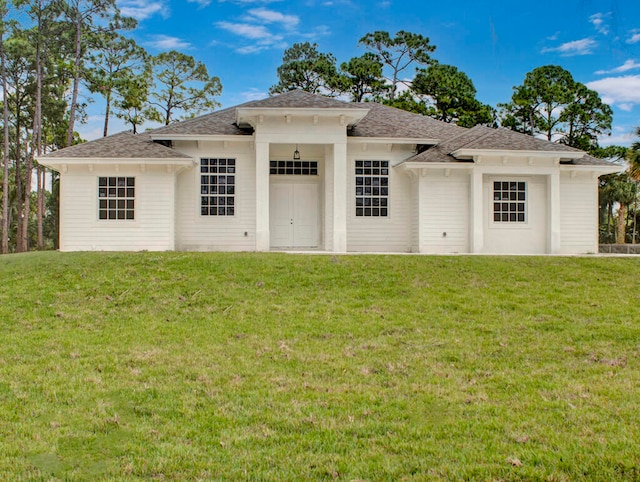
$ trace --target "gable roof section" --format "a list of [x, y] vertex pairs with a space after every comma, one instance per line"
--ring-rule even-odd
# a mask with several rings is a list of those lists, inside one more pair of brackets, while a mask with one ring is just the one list
[[244, 108], [269, 108], [280, 109], [284, 108], [295, 109], [363, 109], [361, 104], [345, 102], [319, 95], [297, 90], [288, 92], [260, 100], [252, 101], [208, 114], [179, 122], [148, 132], [153, 139], [170, 139], [174, 136], [197, 135], [207, 136], [212, 135], [250, 135], [254, 132], [250, 129], [240, 128], [236, 123], [236, 110]]
[[171, 160], [190, 160], [191, 157], [165, 146], [155, 142], [146, 134], [139, 134], [135, 135], [129, 132], [123, 132], [66, 148], [65, 148], [40, 157], [45, 160], [92, 159], [96, 158], [103, 159], [138, 159]]
[[436, 120], [432, 118], [376, 103], [375, 102], [353, 104], [370, 109], [369, 113], [348, 133], [348, 136], [370, 138], [374, 137], [399, 138], [421, 138], [446, 139], [468, 129]]
[[587, 155], [582, 151], [562, 144], [552, 142], [503, 128], [491, 128], [484, 126], [476, 126], [470, 129], [463, 129], [456, 135], [445, 140], [441, 143], [426, 150], [406, 160], [405, 162], [414, 162], [433, 163], [471, 161], [467, 159], [473, 151], [517, 151], [531, 153], [553, 153], [555, 157], [561, 157], [561, 164], [601, 166], [611, 166], [610, 162]]

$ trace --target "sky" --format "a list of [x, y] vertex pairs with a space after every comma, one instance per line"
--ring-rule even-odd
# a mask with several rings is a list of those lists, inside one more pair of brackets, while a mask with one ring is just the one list
[[[637, 139], [634, 134], [635, 127], [640, 126], [640, 0], [540, 0], [533, 2], [494, 1], [356, 0], [117, 0], [122, 13], [135, 17], [139, 23], [137, 29], [129, 33], [152, 54], [173, 49], [182, 51], [205, 63], [211, 75], [219, 76], [224, 91], [217, 100], [225, 107], [267, 97], [269, 87], [277, 82], [276, 68], [282, 63], [283, 51], [295, 43], [308, 41], [317, 44], [319, 52], [333, 53], [339, 64], [367, 51], [357, 43], [366, 34], [380, 29], [393, 35], [401, 29], [428, 37], [436, 49], [432, 55], [439, 63], [455, 65], [473, 80], [479, 101], [493, 105], [510, 100], [513, 86], [522, 84], [527, 72], [542, 65], [559, 65], [571, 72], [574, 78], [596, 91], [614, 110], [614, 121], [611, 135], [601, 139], [601, 145], [617, 144], [627, 145]], [[103, 108], [97, 98], [89, 107], [89, 124], [77, 128], [85, 139], [100, 137]], [[126, 128], [114, 120], [111, 133]]]

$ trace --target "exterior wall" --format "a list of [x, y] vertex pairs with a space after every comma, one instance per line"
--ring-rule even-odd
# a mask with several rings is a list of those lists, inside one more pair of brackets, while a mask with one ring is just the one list
[[[548, 225], [547, 176], [505, 175], [485, 175], [483, 181], [484, 245], [483, 252], [494, 254], [547, 254]], [[525, 181], [527, 186], [526, 223], [499, 223], [493, 222], [493, 201], [492, 197], [494, 181]]]
[[203, 141], [199, 142], [176, 142], [174, 146], [176, 150], [191, 156], [199, 162], [199, 158], [236, 158], [235, 189], [235, 214], [231, 216], [201, 216], [200, 211], [200, 167], [188, 169], [180, 173], [177, 178], [176, 213], [176, 249], [188, 251], [254, 251], [256, 244], [255, 151], [250, 141], [228, 143]]
[[[410, 146], [402, 147], [394, 146], [390, 152], [384, 145], [368, 144], [365, 151], [361, 145], [353, 144], [348, 146], [347, 161], [347, 251], [354, 252], [411, 252], [411, 179], [407, 174], [393, 167], [398, 163], [411, 155]], [[360, 217], [355, 215], [355, 160], [381, 160], [390, 161], [389, 176], [389, 217]]]
[[561, 196], [561, 253], [566, 254], [598, 253], [598, 181], [592, 177], [591, 173], [575, 173], [574, 177], [568, 172], [562, 172], [560, 178]]
[[445, 169], [431, 169], [420, 174], [418, 181], [419, 185], [419, 252], [424, 253], [465, 253], [469, 251], [469, 174], [467, 170], [452, 169], [447, 172]]
[[[68, 171], [61, 174], [60, 187], [60, 251], [66, 251], [130, 251], [143, 250], [158, 251], [174, 249], [174, 211], [175, 175], [166, 171], [166, 167], [156, 166], [147, 166], [144, 173], [138, 164], [134, 166], [119, 166], [117, 172], [114, 166], [96, 166], [91, 173], [87, 165], [69, 166]], [[135, 203], [134, 220], [98, 220], [98, 178], [102, 176], [118, 176], [135, 177]]]

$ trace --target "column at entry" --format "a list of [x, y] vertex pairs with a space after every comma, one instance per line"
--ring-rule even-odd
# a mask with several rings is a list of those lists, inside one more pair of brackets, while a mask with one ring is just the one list
[[319, 218], [318, 185], [314, 183], [286, 183], [280, 184], [272, 183], [271, 188], [270, 210], [271, 228], [271, 247], [278, 247], [303, 248], [301, 247], [313, 248], [318, 247], [318, 226]]

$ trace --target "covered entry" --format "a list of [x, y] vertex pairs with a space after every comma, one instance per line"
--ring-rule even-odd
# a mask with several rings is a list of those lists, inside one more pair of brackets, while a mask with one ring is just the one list
[[319, 244], [319, 227], [320, 219], [319, 184], [316, 178], [311, 180], [289, 180], [272, 182], [270, 186], [270, 243], [272, 248], [317, 248]]

